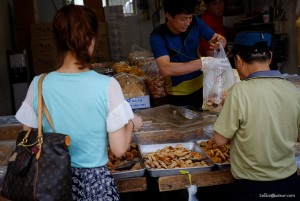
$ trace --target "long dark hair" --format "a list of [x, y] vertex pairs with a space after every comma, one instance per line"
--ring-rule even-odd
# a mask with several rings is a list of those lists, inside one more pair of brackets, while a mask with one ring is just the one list
[[57, 45], [58, 55], [58, 66], [61, 67], [62, 65], [67, 51], [70, 51], [74, 53], [78, 63], [75, 63], [81, 65], [80, 69], [86, 68], [91, 61], [91, 56], [88, 51], [88, 49], [91, 43], [93, 38], [98, 39], [98, 25], [97, 18], [94, 12], [90, 9], [86, 7], [78, 5], [69, 4], [65, 6], [58, 10], [54, 17], [53, 25], [53, 29]]

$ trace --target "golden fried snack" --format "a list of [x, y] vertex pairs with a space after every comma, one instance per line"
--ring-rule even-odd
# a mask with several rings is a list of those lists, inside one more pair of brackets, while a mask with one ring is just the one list
[[164, 147], [163, 149], [159, 149], [154, 152], [146, 153], [148, 154], [143, 154], [143, 158], [145, 159], [145, 165], [147, 168], [160, 169], [183, 168], [190, 167], [204, 166], [207, 166], [207, 163], [202, 159], [205, 159], [205, 156], [199, 153], [191, 151], [181, 145], [177, 145], [176, 147], [168, 146]]
[[141, 169], [141, 164], [138, 162], [141, 161], [137, 158], [139, 155], [138, 147], [135, 143], [131, 143], [127, 151], [123, 156], [119, 158], [114, 155], [111, 151], [110, 147], [108, 147], [108, 152], [109, 162], [106, 164], [108, 168], [111, 172], [117, 172], [114, 168], [125, 161], [134, 161], [136, 162], [130, 170], [137, 170]]
[[218, 147], [215, 143], [213, 139], [211, 139], [207, 141], [203, 141], [199, 143], [200, 146], [212, 160], [216, 163], [221, 163], [230, 162], [230, 142], [229, 142], [222, 146]]
[[118, 81], [122, 89], [123, 94], [125, 98], [133, 98], [135, 97], [148, 95], [148, 92], [144, 82], [144, 79], [136, 76], [125, 73], [120, 73], [122, 74], [116, 74], [114, 78]]

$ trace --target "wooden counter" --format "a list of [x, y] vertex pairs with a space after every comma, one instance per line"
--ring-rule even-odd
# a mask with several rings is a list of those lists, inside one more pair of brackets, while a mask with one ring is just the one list
[[[199, 187], [215, 186], [216, 185], [229, 184], [233, 182], [233, 178], [229, 168], [225, 170], [219, 170], [208, 172], [196, 173], [192, 174], [192, 184], [196, 185]], [[158, 177], [158, 183], [159, 191], [162, 192], [184, 189], [189, 185], [188, 175], [176, 175], [172, 176]], [[135, 178], [125, 179], [116, 180], [116, 184], [118, 188], [119, 193], [134, 192], [143, 191], [147, 190], [147, 184], [146, 177], [139, 178]], [[297, 172], [300, 177], [300, 169], [298, 169]]]
[[[208, 172], [197, 173], [191, 174], [192, 182], [192, 184], [196, 185], [199, 187], [211, 186], [216, 185], [227, 184], [232, 183], [233, 179], [232, 175], [231, 174], [230, 169], [225, 169], [227, 170], [220, 170], [216, 171]], [[189, 180], [188, 175], [178, 175], [174, 176], [171, 176], [161, 177], [158, 179], [159, 191], [163, 192], [166, 191], [170, 191], [182, 189], [186, 189], [186, 186], [190, 185], [189, 184]]]
[[147, 189], [147, 182], [146, 177], [140, 177], [138, 178], [131, 178], [121, 179], [115, 180], [117, 188], [119, 193], [135, 192], [146, 191]]

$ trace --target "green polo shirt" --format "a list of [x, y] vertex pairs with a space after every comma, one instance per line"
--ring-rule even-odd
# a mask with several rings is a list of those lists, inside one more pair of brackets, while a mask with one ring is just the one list
[[224, 106], [214, 126], [215, 131], [227, 138], [231, 138], [231, 170], [234, 178], [262, 181], [271, 181], [285, 178], [295, 173], [297, 168], [295, 162], [295, 150], [294, 148], [300, 128], [300, 91], [290, 82], [283, 79], [273, 77], [265, 78], [259, 78], [256, 77], [240, 82], [234, 85], [226, 98]]

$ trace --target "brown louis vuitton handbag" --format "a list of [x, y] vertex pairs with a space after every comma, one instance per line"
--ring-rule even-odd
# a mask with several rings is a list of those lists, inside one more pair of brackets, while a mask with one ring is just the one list
[[70, 157], [68, 150], [70, 139], [68, 135], [57, 133], [43, 133], [42, 128], [42, 109], [52, 128], [54, 128], [48, 111], [44, 103], [42, 95], [42, 82], [46, 74], [43, 74], [39, 80], [38, 87], [38, 129], [32, 129], [28, 131], [21, 131], [16, 141], [16, 149], [9, 161], [3, 187], [1, 193], [3, 197], [15, 201], [68, 201], [72, 200], [72, 187]]

